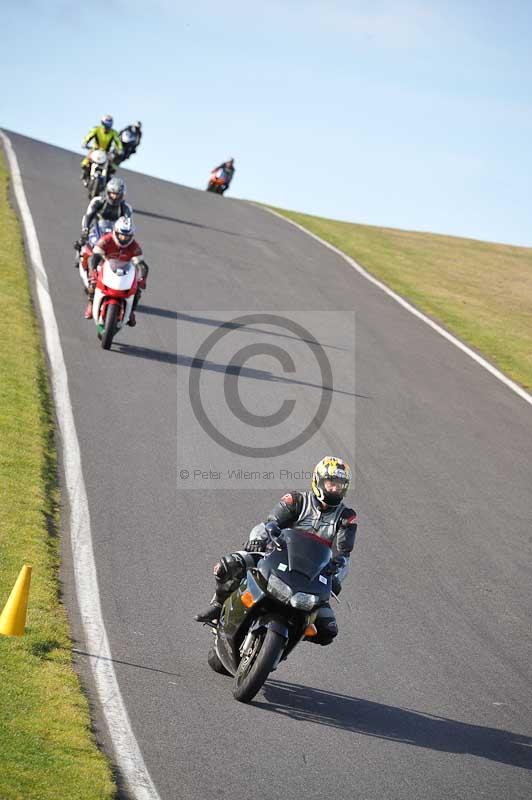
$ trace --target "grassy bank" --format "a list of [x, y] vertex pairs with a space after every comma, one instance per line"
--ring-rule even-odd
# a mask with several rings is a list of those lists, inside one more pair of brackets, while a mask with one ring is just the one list
[[532, 390], [532, 249], [433, 234], [420, 233], [340, 222], [276, 208], [277, 212], [298, 223], [349, 255], [368, 271], [433, 318], [439, 320], [462, 340], [476, 349], [508, 376], [528, 390]]
[[26, 633], [22, 638], [0, 636], [0, 799], [5, 800], [97, 800], [109, 800], [115, 792], [108, 763], [97, 748], [91, 732], [87, 702], [71, 664], [71, 646], [65, 612], [59, 600], [58, 566], [59, 562], [59, 505], [52, 417], [47, 377], [34, 312], [31, 304], [20, 227], [8, 200], [8, 175], [4, 159], [0, 151], [0, 342], [0, 487], [0, 610], [4, 605], [23, 563], [33, 565]]

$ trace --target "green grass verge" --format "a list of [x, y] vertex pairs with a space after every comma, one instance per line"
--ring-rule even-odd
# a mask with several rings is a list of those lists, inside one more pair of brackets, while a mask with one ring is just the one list
[[282, 209], [274, 208], [277, 212], [298, 223], [353, 258], [369, 272], [433, 318], [440, 321], [451, 331], [482, 354], [508, 376], [528, 390], [532, 390], [532, 249], [440, 235], [398, 230], [336, 221]]
[[5, 800], [107, 800], [115, 796], [115, 790], [109, 765], [97, 747], [91, 731], [88, 704], [72, 666], [71, 648], [65, 611], [60, 601], [58, 575], [59, 553], [59, 503], [51, 405], [45, 364], [40, 345], [40, 338], [30, 297], [21, 233], [16, 216], [8, 201], [8, 174], [5, 162], [0, 152], [0, 352], [0, 610], [3, 608], [23, 563], [33, 566], [25, 637], [0, 637], [0, 799]]

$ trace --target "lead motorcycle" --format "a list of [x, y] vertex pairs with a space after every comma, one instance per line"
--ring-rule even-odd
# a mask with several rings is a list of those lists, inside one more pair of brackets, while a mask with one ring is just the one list
[[208, 663], [215, 672], [234, 676], [232, 691], [236, 701], [247, 702], [252, 700], [270, 675], [302, 639], [314, 637], [318, 633], [314, 622], [320, 607], [327, 603], [332, 595], [332, 575], [334, 571], [331, 548], [325, 541], [310, 531], [299, 529], [285, 529], [275, 538], [269, 534], [271, 551], [259, 560], [256, 567], [248, 570], [240, 585], [225, 601], [217, 623], [205, 623], [213, 628], [214, 642], [208, 654]]

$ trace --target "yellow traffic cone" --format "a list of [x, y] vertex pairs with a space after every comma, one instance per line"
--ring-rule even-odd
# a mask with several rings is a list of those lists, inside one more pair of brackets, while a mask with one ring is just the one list
[[21, 570], [4, 608], [0, 616], [0, 634], [7, 636], [22, 636], [24, 634], [32, 566], [24, 565]]

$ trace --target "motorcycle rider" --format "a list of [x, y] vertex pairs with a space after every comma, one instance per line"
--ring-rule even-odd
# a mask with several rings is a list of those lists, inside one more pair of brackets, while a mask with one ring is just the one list
[[124, 180], [118, 177], [113, 177], [107, 184], [103, 194], [92, 199], [89, 204], [81, 222], [81, 236], [74, 244], [74, 248], [78, 253], [78, 259], [75, 263], [75, 268], [78, 267], [79, 254], [84, 244], [88, 241], [90, 245], [94, 245], [98, 237], [96, 226], [91, 231], [91, 227], [96, 220], [106, 220], [114, 222], [122, 216], [131, 217], [132, 213], [132, 208], [124, 199], [127, 190]]
[[214, 168], [212, 172], [214, 173], [219, 170], [223, 170], [225, 177], [225, 186], [222, 193], [226, 191], [229, 187], [234, 175], [236, 169], [234, 165], [234, 160], [235, 159], [231, 158]]
[[[140, 143], [142, 136], [142, 124], [139, 120], [132, 124], [123, 128], [119, 133], [119, 136], [122, 143], [123, 153], [117, 158], [117, 163], [121, 163], [135, 153]], [[130, 134], [130, 136], [126, 135], [124, 138], [122, 134]], [[131, 138], [131, 141], [126, 141], [127, 138]]]
[[92, 255], [89, 261], [89, 276], [88, 303], [83, 316], [89, 320], [92, 316], [92, 307], [100, 262], [104, 259], [117, 259], [124, 262], [131, 261], [136, 267], [138, 279], [138, 286], [128, 324], [133, 328], [136, 324], [135, 310], [142, 294], [141, 290], [146, 288], [146, 284], [149, 268], [143, 257], [142, 249], [135, 239], [135, 227], [130, 217], [122, 216], [114, 224], [113, 231], [102, 236], [94, 246]]
[[[122, 152], [122, 143], [117, 131], [113, 127], [113, 117], [110, 115], [104, 115], [101, 119], [101, 124], [92, 128], [82, 142], [82, 147], [92, 149], [98, 148], [104, 150], [109, 153], [110, 160], [109, 173], [114, 172], [111, 157], [111, 147], [119, 156]], [[82, 171], [80, 179], [87, 185], [90, 168], [90, 163], [87, 155], [81, 162]], [[91, 142], [93, 142], [93, 148], [89, 147]]]
[[[242, 551], [235, 552], [223, 557], [214, 567], [215, 593], [208, 608], [196, 615], [195, 620], [202, 622], [212, 622], [218, 619], [223, 604], [227, 598], [237, 587], [249, 568], [253, 568], [271, 545], [270, 537], [278, 536], [283, 528], [298, 528], [310, 531], [330, 544], [336, 554], [332, 560], [333, 576], [333, 591], [338, 594], [348, 571], [350, 553], [354, 545], [357, 527], [357, 516], [354, 510], [345, 506], [343, 500], [351, 481], [351, 471], [349, 465], [340, 458], [326, 456], [315, 466], [311, 484], [311, 491], [301, 492], [295, 491], [285, 494], [270, 513], [266, 524], [261, 523], [253, 528]], [[333, 610], [328, 603], [319, 609], [315, 624], [318, 631], [316, 637], [308, 640], [323, 645], [330, 644], [339, 632]]]

